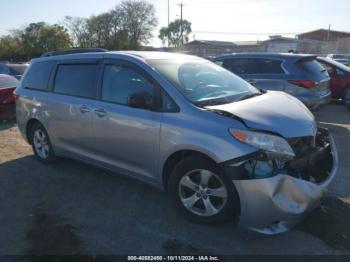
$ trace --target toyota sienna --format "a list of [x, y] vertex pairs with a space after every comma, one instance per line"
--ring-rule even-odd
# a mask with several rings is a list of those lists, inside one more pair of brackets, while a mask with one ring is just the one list
[[53, 163], [59, 156], [72, 158], [142, 180], [161, 189], [168, 191], [176, 208], [193, 222], [208, 224], [239, 217], [241, 227], [265, 234], [275, 234], [285, 232], [295, 225], [318, 204], [322, 195], [336, 175], [338, 163], [337, 153], [332, 136], [326, 129], [318, 128], [313, 115], [299, 100], [283, 92], [259, 90], [227, 70], [207, 60], [187, 55], [158, 52], [100, 52], [69, 54], [51, 54], [32, 61], [15, 93], [18, 126], [23, 136], [32, 146], [36, 157], [44, 163]]

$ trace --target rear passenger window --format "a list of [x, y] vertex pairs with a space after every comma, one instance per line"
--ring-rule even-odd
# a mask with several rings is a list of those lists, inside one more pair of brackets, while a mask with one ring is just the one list
[[254, 74], [255, 72], [255, 61], [252, 59], [227, 59], [226, 61], [225, 59], [223, 66], [230, 71], [236, 74]]
[[57, 70], [54, 87], [54, 92], [61, 94], [69, 95], [74, 96], [86, 98], [94, 98], [96, 95], [96, 87], [98, 75], [98, 66], [95, 64], [74, 64], [72, 65], [59, 65]]
[[22, 82], [22, 87], [27, 88], [39, 90], [47, 90], [50, 77], [52, 70], [56, 62], [52, 61], [47, 61], [45, 62], [36, 62], [30, 65], [28, 71], [25, 75]]
[[257, 59], [256, 62], [256, 74], [284, 74], [284, 70], [282, 68], [282, 61], [277, 60], [265, 59]]
[[115, 103], [123, 105], [127, 105], [129, 96], [136, 93], [141, 92], [149, 93], [152, 97], [154, 94], [154, 88], [152, 84], [137, 71], [134, 69], [129, 67], [117, 65], [106, 65], [105, 68], [102, 89], [102, 99], [103, 101]]

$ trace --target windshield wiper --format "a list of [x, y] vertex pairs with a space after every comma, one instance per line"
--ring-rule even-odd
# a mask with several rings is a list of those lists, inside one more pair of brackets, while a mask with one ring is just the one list
[[262, 95], [264, 93], [254, 93], [252, 94], [246, 95], [239, 98], [237, 101], [241, 101], [245, 100], [258, 96]]
[[212, 106], [225, 104], [230, 102], [217, 101], [209, 100], [208, 101], [204, 101], [196, 102], [195, 105], [199, 107]]

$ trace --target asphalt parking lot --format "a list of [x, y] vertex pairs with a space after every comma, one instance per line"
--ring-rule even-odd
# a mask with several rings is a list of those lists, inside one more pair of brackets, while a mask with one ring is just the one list
[[276, 254], [280, 255], [291, 254], [337, 254], [350, 253], [350, 225], [345, 222], [350, 220], [350, 208], [345, 202], [350, 202], [350, 113], [341, 105], [334, 103], [324, 108], [316, 114], [319, 122], [331, 129], [337, 142], [341, 165], [338, 176], [331, 188], [327, 199], [321, 207], [296, 229], [282, 235], [271, 237], [265, 237], [252, 235], [248, 236], [236, 231], [236, 227], [234, 222], [218, 226], [207, 226], [195, 225], [185, 220], [173, 209], [164, 193], [137, 181], [71, 160], [62, 160], [55, 165], [47, 166], [36, 161], [29, 146], [25, 143], [18, 131], [15, 123], [1, 123], [0, 131], [0, 255], [53, 254], [119, 255], [170, 254]]

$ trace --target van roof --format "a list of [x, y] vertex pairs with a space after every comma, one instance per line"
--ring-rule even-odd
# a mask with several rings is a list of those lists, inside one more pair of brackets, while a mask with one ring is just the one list
[[105, 52], [96, 52], [80, 53], [66, 54], [62, 54], [51, 56], [45, 56], [38, 58], [33, 59], [32, 61], [35, 62], [43, 61], [58, 60], [80, 59], [87, 58], [95, 59], [102, 58], [113, 58], [120, 55], [125, 56], [131, 57], [143, 60], [153, 60], [183, 58], [201, 59], [201, 58], [184, 54], [179, 53], [175, 53], [156, 51], [109, 51]]

